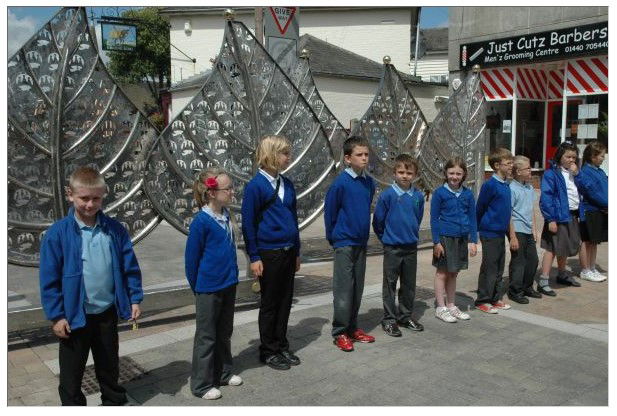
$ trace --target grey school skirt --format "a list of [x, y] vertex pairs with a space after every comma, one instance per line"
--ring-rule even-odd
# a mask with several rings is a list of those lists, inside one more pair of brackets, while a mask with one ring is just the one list
[[433, 257], [432, 265], [439, 269], [444, 269], [448, 272], [455, 273], [461, 270], [466, 270], [468, 267], [468, 237], [456, 237], [440, 236], [440, 240], [444, 250], [444, 255], [438, 258], [434, 256]]
[[571, 211], [571, 220], [567, 223], [557, 223], [558, 229], [556, 233], [550, 232], [548, 228], [548, 222], [545, 221], [541, 237], [541, 247], [557, 256], [564, 257], [571, 257], [578, 254], [581, 243], [578, 216], [578, 211]]

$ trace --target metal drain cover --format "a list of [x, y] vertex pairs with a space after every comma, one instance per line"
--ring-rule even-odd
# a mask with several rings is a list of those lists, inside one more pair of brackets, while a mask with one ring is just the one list
[[[132, 359], [129, 357], [120, 357], [119, 362], [119, 384], [123, 384], [140, 378], [148, 373]], [[82, 390], [86, 396], [101, 392], [96, 377], [94, 365], [90, 365], [86, 367], [82, 381]]]

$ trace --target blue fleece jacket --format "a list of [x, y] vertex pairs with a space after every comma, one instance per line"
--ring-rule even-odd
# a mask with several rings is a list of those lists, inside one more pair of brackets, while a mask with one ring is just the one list
[[241, 211], [242, 215], [242, 230], [247, 252], [252, 263], [261, 259], [258, 253], [259, 250], [293, 247], [297, 257], [300, 252], [300, 242], [296, 206], [297, 202], [295, 189], [291, 181], [281, 175], [283, 182], [280, 186], [284, 186], [284, 202], [277, 196], [274, 202], [263, 214], [263, 218], [256, 229], [254, 222], [260, 210], [274, 194], [274, 189], [264, 175], [259, 173], [244, 187]]
[[367, 175], [359, 175], [354, 178], [344, 170], [333, 182], [328, 191], [325, 199], [324, 216], [326, 239], [335, 248], [347, 246], [365, 246], [368, 241], [370, 229], [370, 212], [372, 200], [375, 192], [375, 185], [373, 179]]
[[584, 221], [586, 212], [590, 212], [608, 208], [608, 177], [602, 169], [591, 164], [585, 163], [582, 168], [579, 174], [573, 177], [581, 196], [580, 213], [580, 220]]
[[467, 188], [463, 187], [461, 194], [457, 197], [454, 193], [447, 189], [444, 185], [436, 189], [433, 193], [431, 201], [431, 219], [430, 219], [433, 242], [435, 244], [440, 243], [440, 236], [459, 237], [467, 237], [472, 243], [477, 243], [477, 229], [475, 204], [473, 193]]
[[375, 209], [373, 217], [373, 230], [380, 240], [385, 245], [405, 245], [416, 244], [418, 241], [419, 227], [423, 217], [424, 209], [424, 194], [413, 187], [407, 192], [402, 192], [393, 185], [382, 192], [379, 196]]
[[186, 277], [192, 290], [197, 293], [208, 293], [217, 292], [238, 283], [238, 270], [235, 244], [229, 233], [224, 229], [208, 214], [201, 210], [194, 217], [191, 223], [185, 249], [185, 269]]
[[[66, 318], [72, 330], [84, 327], [86, 323], [85, 300], [86, 295], [83, 276], [82, 241], [80, 230], [74, 216], [74, 208], [71, 208], [67, 216], [53, 224], [46, 232], [41, 243], [39, 276], [40, 274], [40, 283], [41, 303], [47, 319], [54, 321]], [[120, 318], [127, 320], [131, 318], [131, 304], [139, 304], [143, 298], [141, 273], [128, 232], [120, 223], [99, 211], [97, 217], [103, 232], [111, 236], [111, 246], [112, 268], [116, 309]]]
[[511, 192], [508, 182], [494, 175], [482, 185], [476, 204], [476, 212], [479, 235], [483, 238], [496, 238], [505, 236], [509, 228], [511, 216]]
[[[567, 190], [566, 183], [560, 170], [560, 167], [551, 161], [550, 168], [544, 172], [541, 183], [541, 193], [539, 206], [542, 214], [546, 222], [569, 223], [571, 219], [571, 215], [569, 209]], [[575, 183], [580, 173], [574, 176]]]

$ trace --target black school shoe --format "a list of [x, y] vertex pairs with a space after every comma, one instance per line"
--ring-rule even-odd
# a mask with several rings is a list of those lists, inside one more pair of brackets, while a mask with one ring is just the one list
[[537, 291], [541, 294], [553, 297], [557, 296], [556, 295], [556, 293], [551, 289], [547, 286], [548, 289], [544, 289], [543, 287], [539, 286], [537, 287]]
[[524, 295], [520, 295], [508, 293], [508, 298], [513, 301], [520, 304], [527, 304], [529, 303], [529, 299], [527, 299]]
[[382, 327], [385, 333], [390, 336], [395, 337], [400, 337], [403, 335], [402, 334], [396, 323], [382, 323]]
[[528, 297], [535, 298], [542, 298], [542, 294], [532, 288], [531, 288], [524, 290], [524, 295]]
[[279, 370], [289, 370], [290, 366], [286, 359], [280, 354], [274, 354], [267, 357], [260, 357], [260, 361], [265, 364], [274, 369]]
[[555, 281], [559, 284], [575, 287], [581, 287], [580, 283], [576, 281], [574, 277], [567, 274], [562, 274], [564, 275], [558, 275]]
[[412, 319], [411, 319], [397, 323], [399, 324], [399, 326], [406, 328], [410, 330], [419, 332], [424, 330], [424, 329], [423, 325], [416, 321]]
[[281, 356], [285, 359], [288, 364], [292, 366], [296, 366], [300, 364], [301, 362], [299, 358], [288, 350], [283, 350], [285, 351], [281, 351]]

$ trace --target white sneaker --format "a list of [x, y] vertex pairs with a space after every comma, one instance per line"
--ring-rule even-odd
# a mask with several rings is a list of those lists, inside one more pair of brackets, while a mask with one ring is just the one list
[[228, 382], [228, 385], [233, 386], [238, 386], [244, 383], [241, 377], [237, 375], [232, 375]]
[[458, 307], [454, 306], [453, 308], [448, 308], [449, 310], [450, 315], [454, 317], [455, 318], [463, 320], [468, 320], [470, 319], [470, 315], [466, 313], [461, 311]]
[[587, 269], [582, 269], [579, 275], [580, 279], [590, 281], [596, 281], [596, 279], [592, 271]]
[[591, 272], [597, 280], [596, 281], [600, 282], [606, 280], [607, 280], [607, 276], [602, 274], [596, 269], [595, 268], [591, 270]]
[[222, 395], [221, 392], [217, 388], [213, 387], [205, 393], [202, 397], [204, 399], [209, 400], [213, 400], [218, 399], [223, 396]]
[[453, 316], [450, 313], [449, 309], [445, 307], [437, 307], [435, 310], [435, 316], [445, 322], [452, 323], [458, 322], [457, 321], [457, 319]]

